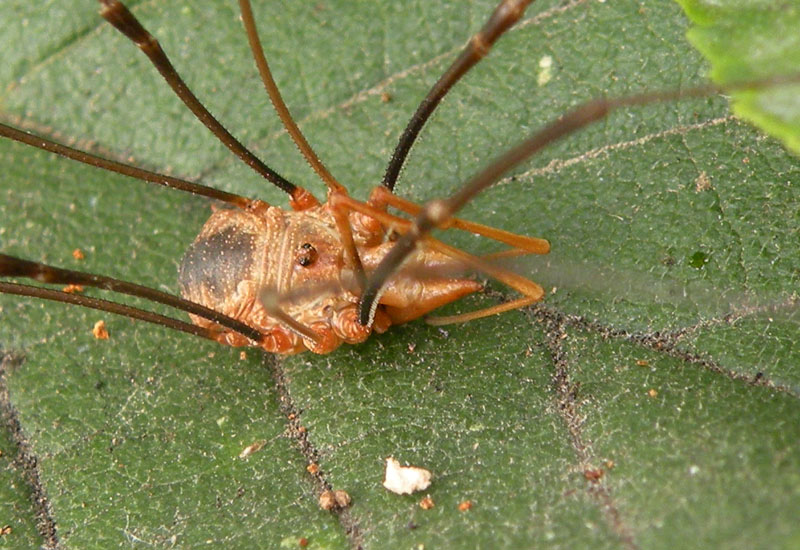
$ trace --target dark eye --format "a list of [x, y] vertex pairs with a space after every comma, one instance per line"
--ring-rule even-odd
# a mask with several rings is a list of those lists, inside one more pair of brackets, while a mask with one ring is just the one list
[[309, 243], [303, 243], [298, 250], [295, 257], [295, 260], [300, 266], [307, 267], [314, 263], [318, 256], [316, 249]]

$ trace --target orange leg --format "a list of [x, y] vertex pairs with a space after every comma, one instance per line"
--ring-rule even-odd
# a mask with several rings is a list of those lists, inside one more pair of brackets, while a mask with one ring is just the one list
[[521, 293], [523, 297], [512, 301], [479, 310], [458, 315], [426, 318], [426, 322], [435, 325], [440, 325], [465, 322], [498, 314], [530, 305], [541, 300], [544, 295], [544, 289], [536, 283], [511, 271], [496, 266], [480, 258], [445, 244], [428, 236], [423, 239], [430, 247], [462, 261], [468, 265], [487, 274]]
[[[457, 260], [494, 278], [524, 295], [520, 299], [460, 315], [427, 319], [432, 324], [445, 324], [463, 322], [497, 314], [529, 305], [538, 301], [543, 297], [544, 291], [541, 286], [530, 280], [508, 270], [495, 266], [483, 259], [450, 246], [432, 237], [426, 235], [422, 239], [427, 246]], [[379, 221], [385, 226], [403, 234], [410, 230], [413, 225], [411, 221], [392, 215], [373, 206], [345, 196], [338, 196], [336, 203], [341, 206], [371, 217]], [[529, 253], [524, 249], [520, 248], [521, 253]]]
[[356, 247], [350, 222], [346, 209], [341, 208], [339, 198], [343, 198], [350, 199], [345, 190], [340, 191], [331, 191], [328, 199], [331, 209], [344, 250], [344, 256], [348, 267], [353, 271], [358, 288], [363, 291], [366, 285], [366, 277], [361, 260]]
[[[541, 254], [547, 254], [550, 250], [550, 245], [547, 240], [520, 235], [496, 228], [472, 222], [458, 218], [452, 217], [438, 228], [443, 229], [453, 228], [484, 236], [493, 240], [507, 244], [526, 253]], [[388, 205], [414, 216], [418, 214], [422, 208], [418, 205], [395, 195], [385, 188], [379, 186], [374, 188], [370, 196], [369, 204], [375, 204]]]

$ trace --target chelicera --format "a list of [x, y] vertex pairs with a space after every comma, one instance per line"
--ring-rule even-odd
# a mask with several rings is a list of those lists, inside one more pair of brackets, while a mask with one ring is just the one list
[[[424, 124], [453, 85], [488, 53], [495, 41], [519, 20], [532, 0], [503, 0], [423, 100], [402, 135], [388, 165], [383, 181], [364, 202], [354, 199], [319, 160], [295, 124], [278, 91], [262, 51], [248, 0], [239, 1], [251, 49], [273, 105], [302, 154], [329, 188], [323, 204], [304, 188], [286, 180], [256, 157], [213, 117], [183, 82], [156, 40], [120, 1], [100, 0], [102, 16], [136, 44], [146, 55], [187, 107], [242, 161], [289, 195], [291, 210], [111, 161], [0, 124], [1, 135], [101, 168], [222, 201], [229, 207], [215, 211], [182, 259], [179, 279], [183, 300], [142, 286], [100, 276], [65, 270], [0, 254], [0, 276], [33, 278], [43, 282], [94, 286], [159, 301], [190, 313], [194, 325], [130, 307], [46, 288], [0, 281], [0, 291], [62, 301], [115, 312], [202, 336], [230, 345], [257, 345], [270, 352], [289, 354], [308, 350], [325, 354], [345, 343], [357, 343], [394, 325], [422, 317], [437, 308], [483, 288], [479, 283], [455, 274], [466, 269], [483, 272], [518, 291], [522, 297], [486, 309], [436, 320], [440, 323], [466, 321], [530, 305], [545, 295], [540, 285], [483, 259], [446, 245], [429, 235], [434, 228], [455, 228], [484, 236], [510, 246], [500, 255], [543, 254], [549, 251], [549, 242], [461, 220], [454, 215], [476, 195], [497, 181], [503, 174], [550, 143], [622, 107], [715, 92], [715, 87], [588, 102], [569, 112], [498, 158], [451, 196], [419, 206], [392, 193], [404, 161]], [[389, 207], [411, 216], [411, 220], [389, 213]]]

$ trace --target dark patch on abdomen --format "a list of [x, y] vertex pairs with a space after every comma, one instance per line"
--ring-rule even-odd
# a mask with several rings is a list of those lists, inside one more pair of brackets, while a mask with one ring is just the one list
[[200, 289], [204, 287], [215, 299], [221, 302], [234, 291], [241, 280], [250, 277], [255, 251], [256, 238], [253, 234], [240, 231], [234, 227], [229, 227], [207, 238], [195, 240], [183, 256], [179, 271], [179, 282], [183, 297], [197, 301], [202, 295]]

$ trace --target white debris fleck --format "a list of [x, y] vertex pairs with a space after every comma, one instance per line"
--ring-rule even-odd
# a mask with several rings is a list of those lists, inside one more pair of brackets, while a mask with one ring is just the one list
[[260, 441], [257, 441], [247, 446], [240, 452], [239, 457], [241, 459], [245, 459], [251, 455], [261, 450], [267, 443], [264, 439]]
[[428, 470], [423, 468], [412, 466], [401, 466], [399, 462], [391, 456], [386, 459], [385, 478], [382, 485], [388, 490], [397, 494], [411, 494], [415, 492], [427, 489], [431, 483], [432, 473]]
[[539, 71], [537, 77], [537, 84], [541, 87], [548, 83], [552, 78], [552, 72], [553, 58], [548, 55], [544, 55], [539, 61]]

